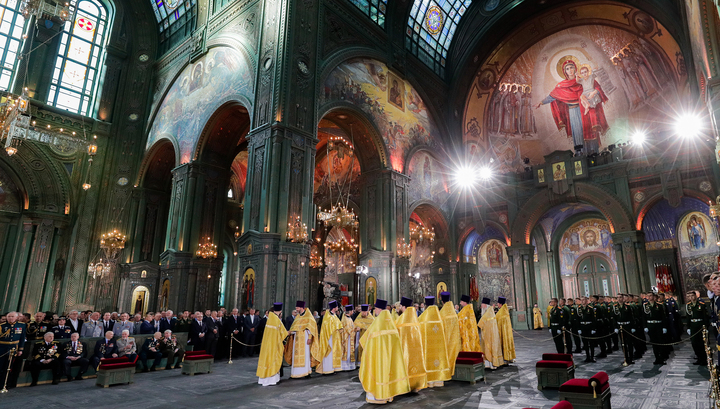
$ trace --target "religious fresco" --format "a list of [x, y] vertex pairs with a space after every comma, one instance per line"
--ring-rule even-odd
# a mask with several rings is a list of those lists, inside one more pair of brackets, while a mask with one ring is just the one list
[[0, 212], [9, 212], [18, 213], [22, 210], [21, 194], [19, 190], [11, 179], [1, 168], [0, 171]]
[[250, 308], [254, 306], [255, 292], [255, 272], [252, 268], [248, 268], [243, 275], [241, 293], [242, 291], [242, 309], [246, 309]]
[[504, 297], [514, 301], [512, 277], [510, 273], [509, 259], [506, 250], [506, 243], [496, 239], [491, 239], [485, 241], [477, 247], [476, 257], [478, 266], [477, 283], [480, 298], [487, 297], [496, 302], [499, 297]]
[[340, 197], [340, 193], [346, 195], [349, 188], [352, 199], [359, 197], [360, 189], [359, 179], [361, 171], [359, 162], [353, 151], [354, 147], [348, 137], [340, 128], [328, 121], [322, 119], [318, 132], [319, 142], [317, 146], [318, 152], [314, 174], [314, 192], [313, 201], [317, 204], [322, 204], [331, 199], [334, 203]]
[[583, 255], [590, 252], [598, 252], [607, 256], [613, 263], [613, 269], [616, 269], [615, 251], [613, 249], [609, 223], [604, 220], [595, 218], [582, 220], [570, 226], [563, 234], [558, 247], [561, 275], [568, 275], [574, 274], [573, 268], [576, 261]]
[[239, 52], [227, 47], [216, 47], [210, 49], [207, 54], [194, 63], [188, 65], [180, 74], [170, 88], [160, 106], [150, 129], [146, 146], [146, 150], [161, 138], [169, 138], [176, 142], [180, 152], [180, 163], [187, 163], [191, 160], [197, 142], [203, 129], [213, 113], [217, 110], [219, 101], [241, 95], [249, 101], [253, 101], [253, 84], [252, 71], [246, 60]]
[[445, 169], [440, 162], [433, 157], [429, 152], [421, 150], [414, 154], [410, 160], [407, 167], [407, 175], [411, 178], [408, 190], [409, 203], [413, 203], [419, 200], [430, 200], [443, 210], [448, 211], [449, 188]]
[[412, 147], [419, 145], [427, 145], [431, 148], [440, 149], [439, 134], [422, 99], [408, 81], [403, 80], [389, 70], [385, 64], [375, 60], [363, 58], [357, 58], [346, 61], [334, 69], [325, 80], [320, 100], [321, 105], [337, 101], [352, 103], [368, 114], [378, 129], [388, 151], [392, 168], [400, 173], [405, 169], [405, 157]]
[[554, 207], [543, 215], [537, 223], [542, 227], [547, 243], [550, 243], [553, 234], [557, 229], [561, 223], [573, 215], [586, 212], [597, 211], [595, 207], [585, 204], [564, 204]]
[[244, 202], [245, 187], [247, 176], [248, 155], [250, 154], [245, 150], [238, 153], [234, 159], [231, 166], [232, 171], [231, 182], [234, 192], [234, 199], [240, 202]]
[[691, 211], [682, 217], [677, 226], [677, 238], [680, 251], [681, 264], [685, 274], [685, 286], [687, 290], [703, 290], [702, 279], [703, 275], [710, 271], [717, 271], [717, 264], [718, 240], [713, 221], [705, 214], [698, 211]]
[[371, 306], [374, 305], [377, 298], [377, 280], [373, 277], [367, 277], [365, 284], [365, 294], [366, 296], [365, 303]]
[[[637, 126], [647, 125], [646, 118], [672, 112], [672, 103], [687, 93], [687, 75], [679, 48], [672, 38], [647, 39], [642, 35], [610, 26], [594, 24], [567, 28], [538, 39], [514, 60], [501, 60], [509, 50], [499, 48], [480, 71], [467, 100], [464, 139], [467, 144], [476, 144], [499, 162], [500, 171], [511, 172], [523, 169], [523, 158], [530, 158], [532, 164], [544, 163], [544, 156], [556, 150], [581, 150], [587, 154], [603, 151], [609, 145], [628, 141], [628, 134]], [[633, 19], [637, 31], [662, 27], [641, 11]], [[552, 181], [566, 178], [553, 165]], [[495, 70], [502, 70], [496, 81]], [[550, 175], [542, 175], [548, 181]], [[492, 65], [501, 62], [503, 66]]]

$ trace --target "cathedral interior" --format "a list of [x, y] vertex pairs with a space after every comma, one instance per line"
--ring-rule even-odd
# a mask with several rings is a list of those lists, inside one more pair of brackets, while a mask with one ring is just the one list
[[703, 275], [718, 270], [720, 193], [720, 18], [716, 0], [67, 0], [1, 0], [0, 5], [0, 144], [0, 310], [25, 312], [81, 310], [134, 312], [266, 308], [306, 299], [311, 310], [323, 310], [331, 299], [355, 305], [451, 293], [455, 303], [466, 293], [474, 300], [507, 298], [514, 330], [533, 329], [533, 306], [544, 308], [552, 298], [657, 291], [675, 293], [679, 304], [692, 289], [704, 294]]

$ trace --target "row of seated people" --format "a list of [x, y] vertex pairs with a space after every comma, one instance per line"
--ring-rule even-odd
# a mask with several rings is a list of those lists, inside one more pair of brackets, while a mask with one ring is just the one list
[[[80, 380], [90, 367], [96, 369], [104, 359], [124, 357], [130, 362], [141, 362], [143, 372], [154, 371], [164, 358], [166, 358], [165, 369], [175, 369], [181, 366], [185, 352], [182, 344], [170, 329], [163, 332], [157, 332], [145, 340], [138, 351], [138, 345], [134, 337], [129, 337], [129, 330], [122, 330], [120, 338], [114, 338], [113, 331], [107, 331], [104, 337], [96, 341], [91, 356], [87, 343], [81, 340], [77, 332], [71, 334], [69, 341], [62, 343], [55, 339], [54, 332], [46, 332], [42, 340], [33, 346], [29, 361], [32, 380], [30, 386], [37, 385], [41, 370], [48, 369], [52, 372], [53, 385], [58, 384], [61, 377], [66, 376], [68, 381]], [[77, 375], [73, 378], [71, 369], [76, 366], [80, 367]], [[148, 359], [152, 359], [152, 366], [148, 367]]]

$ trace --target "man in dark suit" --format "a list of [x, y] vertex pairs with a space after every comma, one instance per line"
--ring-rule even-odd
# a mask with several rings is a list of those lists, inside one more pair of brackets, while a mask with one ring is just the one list
[[79, 318], [79, 314], [77, 310], [72, 310], [68, 315], [66, 325], [71, 328], [71, 333], [75, 333], [75, 332], [79, 333], [81, 332], [84, 321]]
[[82, 375], [88, 371], [89, 361], [87, 357], [87, 345], [83, 342], [79, 341], [79, 333], [73, 333], [69, 341], [63, 347], [62, 359], [64, 368], [64, 373], [68, 381], [72, 381], [71, 370], [71, 366], [80, 366], [80, 370], [78, 374], [74, 379], [77, 380], [82, 380]]
[[195, 317], [192, 321], [190, 328], [189, 335], [189, 343], [193, 346], [195, 351], [205, 350], [205, 337], [208, 331], [207, 324], [203, 320], [203, 315], [200, 311], [196, 311]]
[[175, 331], [175, 326], [176, 320], [173, 316], [173, 312], [172, 310], [168, 310], [165, 312], [165, 316], [161, 319], [160, 326], [160, 332], [164, 333], [167, 330]]
[[101, 360], [109, 358], [118, 358], [118, 348], [115, 341], [113, 339], [114, 334], [113, 331], [106, 331], [104, 338], [98, 341], [97, 342], [94, 348], [94, 354], [91, 360], [94, 368], [97, 368], [99, 365]]
[[243, 323], [242, 318], [239, 314], [238, 309], [232, 309], [231, 314], [223, 319], [223, 326], [224, 330], [229, 342], [234, 342], [233, 347], [233, 358], [237, 357], [241, 351], [241, 345], [234, 341], [232, 341], [232, 336], [238, 341], [242, 341], [242, 333]]
[[[268, 319], [269, 314], [273, 311], [267, 310], [264, 314], [262, 318], [259, 318], [259, 325], [257, 330], [256, 341], [258, 344], [261, 344], [264, 334], [265, 327]], [[254, 353], [260, 354], [261, 345], [259, 345], [254, 349]], [[260, 312], [258, 311], [255, 315], [259, 317]]]
[[255, 314], [255, 309], [251, 308], [248, 315], [245, 317], [244, 324], [244, 341], [243, 341], [246, 345], [243, 345], [243, 356], [252, 356], [254, 347], [248, 346], [247, 345], [254, 345], [256, 337], [258, 327], [260, 323], [258, 318]]
[[297, 311], [295, 310], [293, 310], [291, 315], [287, 316], [284, 320], [284, 325], [287, 331], [291, 327], [297, 315]]
[[141, 324], [140, 327], [140, 334], [153, 334], [156, 332], [154, 328], [154, 314], [151, 312], [147, 313], [145, 319]]
[[111, 319], [111, 313], [107, 312], [103, 314], [102, 326], [103, 324], [103, 334], [104, 334], [108, 331], [113, 331], [115, 321]]
[[[158, 364], [160, 364], [162, 358], [161, 343], [162, 336], [159, 332], [155, 332], [153, 337], [147, 338], [144, 343], [141, 349], [140, 358], [143, 365], [143, 372], [155, 371]], [[153, 359], [153, 364], [149, 369], [148, 366], [147, 359], [149, 358]]]
[[205, 317], [204, 321], [208, 329], [205, 338], [205, 349], [208, 354], [214, 357], [216, 353], [217, 349], [218, 340], [220, 333], [221, 328], [219, 327], [217, 317], [217, 311], [212, 311], [210, 315]]

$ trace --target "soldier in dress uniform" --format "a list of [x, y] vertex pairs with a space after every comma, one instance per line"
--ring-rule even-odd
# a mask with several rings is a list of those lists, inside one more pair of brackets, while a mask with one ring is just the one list
[[617, 316], [613, 313], [614, 307], [618, 305], [617, 301], [617, 297], [606, 297], [606, 306], [608, 314], [608, 322], [611, 336], [607, 340], [607, 347], [608, 351], [619, 351], [619, 334], [611, 330], [617, 328], [616, 320]]
[[636, 316], [635, 325], [635, 330], [633, 333], [635, 336], [634, 340], [635, 342], [635, 352], [634, 359], [641, 359], [646, 351], [647, 349], [646, 339], [644, 329], [643, 331], [644, 326], [642, 318], [642, 304], [641, 297], [630, 294], [628, 296], [635, 301], [630, 305], [633, 309], [634, 318]]
[[618, 304], [613, 306], [613, 314], [615, 317], [615, 333], [620, 335], [624, 350], [625, 362], [629, 365], [634, 364], [634, 353], [632, 333], [635, 329], [636, 324], [635, 321], [636, 319], [633, 313], [633, 308], [625, 303], [628, 298], [625, 294], [618, 294]]
[[557, 353], [566, 353], [565, 348], [565, 344], [563, 332], [563, 328], [569, 328], [569, 315], [566, 308], [558, 306], [558, 299], [553, 297], [550, 303], [551, 307], [552, 307], [549, 313], [549, 330], [550, 332], [556, 347]]
[[[667, 315], [664, 306], [656, 302], [656, 295], [653, 293], [648, 293], [648, 303], [643, 306], [643, 314], [645, 326], [644, 330], [648, 335], [651, 343], [658, 344], [666, 342], [666, 338], [662, 335], [667, 334], [668, 322]], [[653, 351], [655, 358], [654, 365], [664, 365], [668, 357], [664, 346], [660, 345], [653, 345]]]
[[608, 322], [607, 317], [607, 310], [604, 305], [600, 300], [601, 297], [597, 295], [590, 296], [590, 305], [595, 309], [595, 335], [598, 339], [594, 340], [594, 344], [600, 346], [600, 354], [597, 355], [597, 358], [606, 358], [608, 353], [607, 346], [607, 336], [609, 333], [607, 325]]
[[707, 366], [707, 358], [703, 336], [702, 332], [703, 328], [709, 328], [709, 319], [706, 307], [704, 302], [697, 299], [697, 294], [693, 291], [688, 291], [686, 295], [688, 302], [686, 305], [687, 321], [687, 332], [691, 337], [691, 343], [697, 358], [693, 365], [698, 365]]
[[57, 385], [62, 374], [62, 369], [60, 356], [61, 346], [60, 342], [54, 340], [54, 335], [51, 331], [44, 334], [44, 341], [36, 343], [32, 353], [33, 358], [30, 364], [30, 368], [32, 379], [30, 386], [36, 386], [38, 381], [40, 371], [44, 369], [51, 369], [53, 376], [52, 384]]
[[[578, 314], [578, 307], [581, 305], [580, 298], [574, 300], [571, 298], [567, 298], [567, 303], [570, 313], [569, 323], [575, 347], [574, 353], [582, 353], [582, 347], [580, 335], [577, 333], [580, 329], [580, 322]], [[570, 348], [568, 348], [568, 352], [570, 352]]]
[[34, 340], [42, 340], [46, 332], [51, 331], [52, 327], [50, 326], [50, 322], [45, 320], [45, 313], [41, 312], [37, 312], [35, 315], [35, 320], [27, 325], [27, 340], [31, 341]]
[[87, 357], [87, 347], [86, 343], [79, 341], [79, 333], [72, 333], [69, 341], [64, 344], [62, 352], [62, 358], [65, 377], [66, 375], [68, 381], [72, 381], [71, 370], [71, 366], [80, 366], [80, 370], [78, 374], [74, 379], [77, 380], [82, 380], [82, 375], [87, 372], [89, 365], [89, 360]]
[[[6, 322], [0, 325], [0, 380], [4, 386], [7, 381], [7, 387], [11, 388], [16, 386], [17, 378], [22, 359], [23, 351], [26, 340], [26, 324], [17, 322], [18, 312], [11, 312], [6, 315]], [[10, 352], [14, 347], [15, 355], [13, 358], [12, 369], [7, 380]]]
[[70, 339], [72, 332], [72, 328], [66, 325], [66, 317], [62, 316], [58, 320], [58, 326], [53, 327], [52, 331], [54, 335], [54, 340]]
[[[598, 329], [598, 335], [602, 337], [599, 341], [601, 346], [601, 354], [598, 355], [598, 358], [603, 358], [613, 353], [612, 336], [615, 335], [613, 329], [614, 329], [613, 318], [610, 305], [603, 296], [596, 296], [598, 299], [597, 303], [602, 317], [602, 325]], [[608, 296], [607, 301], [611, 300]]]
[[596, 362], [595, 357], [595, 348], [598, 341], [590, 338], [596, 337], [597, 313], [597, 309], [594, 305], [590, 304], [590, 301], [588, 297], [582, 297], [582, 306], [578, 308], [578, 313], [580, 320], [580, 330], [577, 332], [585, 337], [585, 346], [586, 358], [585, 362]]

